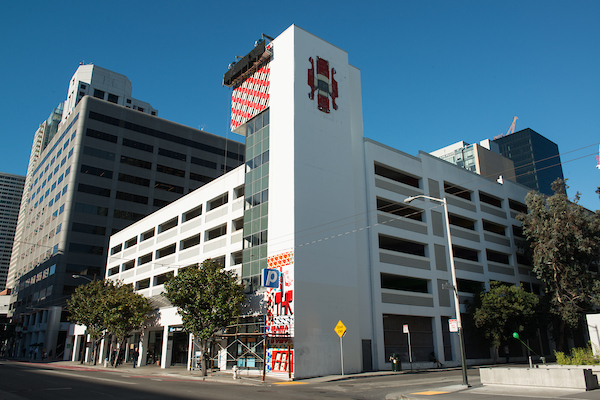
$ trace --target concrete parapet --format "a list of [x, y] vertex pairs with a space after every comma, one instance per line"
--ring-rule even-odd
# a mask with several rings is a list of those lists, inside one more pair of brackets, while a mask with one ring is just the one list
[[567, 368], [562, 367], [518, 368], [495, 367], [491, 368], [479, 368], [480, 376], [482, 384], [508, 385], [525, 386], [548, 387], [591, 390], [599, 388], [597, 375], [593, 374], [592, 369], [583, 367]]

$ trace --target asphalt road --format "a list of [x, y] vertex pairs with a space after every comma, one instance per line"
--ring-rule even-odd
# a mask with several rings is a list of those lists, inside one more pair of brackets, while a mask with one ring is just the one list
[[36, 364], [8, 361], [1, 361], [0, 366], [0, 399], [13, 400], [47, 400], [58, 399], [65, 400], [86, 398], [86, 400], [107, 399], [196, 399], [200, 400], [241, 399], [255, 400], [286, 399], [334, 399], [379, 400], [394, 392], [408, 392], [433, 386], [457, 384], [461, 382], [461, 371], [445, 371], [397, 375], [324, 382], [317, 380], [308, 380], [300, 382], [264, 383], [254, 380], [245, 380], [225, 382], [202, 381], [198, 379], [166, 375], [144, 375], [144, 369], [115, 371], [95, 370], [74, 370], [55, 367], [51, 364]]
[[60, 363], [34, 363], [11, 361], [0, 361], [0, 400], [59, 400], [82, 399], [90, 400], [125, 399], [131, 400], [142, 399], [180, 399], [215, 400], [228, 399], [262, 400], [329, 399], [365, 400], [431, 399], [450, 400], [526, 400], [539, 399], [600, 400], [600, 390], [587, 392], [583, 391], [508, 386], [498, 387], [480, 385], [478, 369], [469, 369], [469, 381], [471, 388], [463, 388], [461, 369], [451, 369], [394, 374], [382, 376], [361, 376], [354, 379], [336, 380], [340, 377], [319, 378], [288, 382], [262, 382], [258, 379], [241, 379], [234, 381], [229, 377], [214, 378], [205, 380], [199, 377], [173, 371], [147, 368], [131, 369], [74, 368]]

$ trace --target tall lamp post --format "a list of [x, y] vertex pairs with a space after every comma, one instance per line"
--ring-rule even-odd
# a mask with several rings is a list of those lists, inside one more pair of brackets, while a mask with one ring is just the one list
[[88, 277], [83, 275], [73, 274], [72, 277], [75, 278], [80, 278], [88, 280], [89, 282], [93, 282], [93, 279], [92, 279]]
[[454, 301], [456, 317], [458, 328], [461, 358], [463, 381], [463, 385], [469, 386], [468, 382], [466, 360], [466, 356], [464, 340], [464, 332], [461, 318], [456, 273], [450, 230], [448, 208], [446, 198], [441, 199], [424, 195], [418, 195], [406, 198], [404, 202], [408, 204], [414, 200], [421, 198], [442, 203], [444, 207], [446, 230], [449, 254], [452, 283], [452, 287], [454, 294]]

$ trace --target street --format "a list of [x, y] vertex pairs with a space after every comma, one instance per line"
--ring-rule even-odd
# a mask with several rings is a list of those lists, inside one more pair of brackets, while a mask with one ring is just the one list
[[[468, 370], [470, 388], [462, 387], [462, 374], [459, 368], [397, 373], [384, 372], [360, 374], [346, 377], [334, 376], [291, 381], [276, 381], [272, 379], [264, 383], [258, 378], [244, 378], [233, 381], [230, 374], [215, 374], [204, 379], [195, 372], [191, 373], [183, 368], [173, 368], [165, 370], [150, 367], [135, 369], [128, 367], [114, 369], [88, 366], [70, 362], [38, 363], [1, 360], [0, 365], [0, 400], [60, 400], [81, 399], [83, 395], [88, 400], [113, 398], [118, 399], [195, 399], [199, 400], [242, 399], [255, 400], [310, 399], [383, 400], [413, 399], [472, 400], [496, 399], [501, 400], [559, 399], [580, 400], [600, 399], [600, 390], [589, 391], [536, 387], [504, 386], [481, 386], [477, 367]], [[527, 366], [514, 365], [515, 369]]]
[[127, 369], [111, 371], [88, 369], [66, 369], [55, 366], [51, 363], [42, 364], [8, 361], [1, 361], [0, 366], [0, 399], [21, 400], [81, 399], [82, 395], [89, 400], [113, 398], [142, 399], [230, 399], [234, 398], [255, 399], [317, 399], [322, 398], [337, 399], [385, 399], [387, 394], [401, 391], [406, 393], [434, 386], [458, 384], [461, 382], [461, 370], [427, 372], [408, 374], [403, 374], [327, 382], [323, 382], [318, 379], [292, 382], [268, 383], [247, 379], [217, 382], [171, 375], [144, 374], [144, 367], [137, 370]]

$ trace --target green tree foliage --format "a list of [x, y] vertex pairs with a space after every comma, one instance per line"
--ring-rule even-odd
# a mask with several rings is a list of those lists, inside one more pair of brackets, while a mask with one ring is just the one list
[[[126, 340], [133, 330], [139, 329], [144, 322], [149, 319], [152, 309], [147, 298], [135, 292], [133, 285], [129, 284], [124, 284], [120, 281], [109, 281], [113, 283], [111, 296], [108, 300], [108, 311], [105, 318], [106, 328], [108, 332], [114, 336], [119, 344], [119, 349], [123, 349], [125, 345]], [[114, 364], [115, 368], [119, 365], [120, 350]]]
[[[114, 335], [122, 349], [127, 338], [132, 331], [140, 327], [145, 320], [149, 317], [151, 310], [148, 300], [143, 296], [135, 292], [132, 285], [125, 285], [121, 281], [105, 280], [95, 280], [88, 284], [77, 287], [74, 293], [68, 301], [68, 306], [70, 313], [70, 320], [75, 323], [85, 325], [87, 332], [95, 343], [95, 349], [97, 349], [100, 341], [108, 334]], [[98, 357], [94, 353], [94, 363]], [[115, 368], [119, 362], [115, 362]]]
[[553, 183], [554, 195], [548, 197], [536, 192], [530, 192], [526, 197], [528, 213], [519, 217], [523, 224], [523, 231], [530, 245], [533, 270], [545, 285], [551, 313], [558, 319], [558, 328], [554, 335], [559, 350], [565, 350], [568, 331], [576, 329], [580, 323], [584, 313], [591, 310], [593, 306], [600, 304], [600, 282], [595, 274], [590, 272], [590, 268], [597, 268], [600, 256], [600, 214], [593, 213], [578, 205], [579, 194], [575, 195], [575, 201], [569, 201], [566, 194], [567, 185], [565, 180], [558, 180]]
[[512, 337], [513, 332], [517, 332], [522, 336], [534, 336], [535, 332], [539, 300], [537, 295], [529, 293], [518, 287], [494, 281], [490, 283], [490, 290], [477, 295], [475, 299], [473, 318], [476, 327], [482, 330], [485, 337], [496, 350], [496, 358], [498, 350], [502, 343], [509, 341]]
[[179, 314], [182, 318], [184, 330], [193, 334], [199, 343], [203, 361], [201, 365], [202, 376], [206, 375], [206, 360], [205, 353], [208, 341], [213, 334], [223, 329], [231, 323], [235, 316], [239, 315], [241, 305], [245, 298], [242, 285], [237, 283], [237, 278], [233, 272], [224, 270], [222, 266], [209, 259], [203, 262], [200, 266], [197, 265], [178, 270], [178, 274], [165, 283], [165, 295], [177, 309]]
[[[103, 280], [95, 280], [87, 284], [83, 285], [77, 287], [72, 295], [67, 301], [68, 307], [70, 314], [70, 321], [77, 324], [84, 325], [94, 344], [94, 349], [98, 349], [99, 342], [105, 337], [106, 325], [105, 317], [107, 310], [107, 303], [111, 286], [110, 282]], [[93, 357], [95, 364], [97, 358], [94, 350]]]

